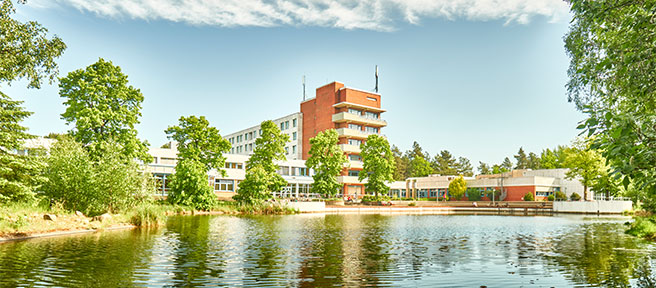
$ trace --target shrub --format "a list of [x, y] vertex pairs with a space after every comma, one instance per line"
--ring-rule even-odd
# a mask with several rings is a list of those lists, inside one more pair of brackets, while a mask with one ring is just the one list
[[371, 195], [366, 195], [362, 197], [362, 202], [382, 202], [389, 201], [392, 199], [388, 196], [378, 195], [379, 196]]
[[581, 196], [577, 193], [574, 192], [570, 197], [570, 200], [575, 201], [579, 201], [581, 200]]
[[646, 238], [652, 240], [656, 239], [656, 220], [652, 217], [636, 217], [634, 222], [630, 223], [630, 228], [625, 233], [638, 237], [642, 238]]
[[528, 192], [530, 193], [526, 193], [523, 198], [525, 202], [526, 201], [534, 201], [534, 198], [533, 193]]
[[481, 199], [481, 191], [477, 188], [469, 188], [466, 190], [467, 196], [469, 201], [480, 201]]
[[548, 201], [554, 201], [555, 199], [554, 195], [549, 195], [547, 198]]
[[136, 226], [141, 226], [139, 227], [148, 226], [155, 226], [159, 225], [164, 221], [165, 217], [165, 211], [163, 211], [163, 207], [151, 204], [147, 204], [136, 207], [130, 219], [130, 223]]
[[205, 165], [198, 161], [190, 159], [183, 159], [178, 162], [176, 166], [176, 171], [171, 177], [170, 188], [170, 192], [168, 199], [170, 203], [192, 207], [198, 210], [210, 210], [214, 205], [217, 199], [212, 188], [208, 183]]
[[559, 201], [566, 201], [567, 199], [567, 197], [565, 193], [560, 191], [556, 191], [555, 194], [555, 199]]
[[412, 202], [407, 205], [409, 206], [416, 206], [416, 203], [414, 202]]

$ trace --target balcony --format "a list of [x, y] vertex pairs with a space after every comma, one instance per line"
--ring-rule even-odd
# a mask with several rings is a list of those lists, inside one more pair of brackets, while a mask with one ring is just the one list
[[345, 112], [342, 112], [332, 115], [332, 121], [336, 123], [356, 123], [366, 125], [372, 127], [383, 127], [387, 125], [386, 121], [378, 118], [368, 117], [351, 113]]
[[346, 137], [356, 139], [366, 139], [369, 135], [374, 134], [381, 135], [378, 133], [372, 132], [368, 132], [360, 130], [353, 129], [347, 128], [340, 128], [336, 129], [339, 136], [342, 137]]
[[349, 102], [341, 102], [333, 105], [333, 107], [337, 108], [348, 107], [356, 108], [365, 111], [377, 112], [379, 113], [386, 112], [386, 110], [379, 108], [371, 106], [358, 104]]
[[359, 154], [361, 151], [359, 147], [360, 146], [345, 144], [339, 144], [340, 150], [341, 148], [343, 152], [350, 153], [354, 153]]
[[353, 160], [349, 161], [349, 166], [350, 168], [361, 169], [363, 168], [363, 162], [361, 161], [351, 161]]
[[367, 181], [366, 179], [361, 182], [359, 181], [357, 176], [339, 176], [338, 175], [337, 180], [339, 183], [354, 184], [360, 184], [367, 183]]

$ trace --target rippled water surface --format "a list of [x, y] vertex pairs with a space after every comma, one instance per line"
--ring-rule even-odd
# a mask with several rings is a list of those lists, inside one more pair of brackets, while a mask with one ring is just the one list
[[437, 286], [462, 287], [568, 287], [572, 286], [653, 287], [656, 252], [652, 244], [623, 234], [625, 218], [558, 217], [403, 215], [293, 215], [245, 217], [225, 216], [171, 216], [164, 228], [106, 232], [65, 237], [47, 238], [0, 244], [0, 286], [94, 286], [98, 287], [157, 286], [182, 286], [317, 287], [336, 286], [433, 287]]

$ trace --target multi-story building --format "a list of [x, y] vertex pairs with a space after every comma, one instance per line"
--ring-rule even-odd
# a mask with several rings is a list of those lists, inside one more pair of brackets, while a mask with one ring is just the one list
[[360, 155], [360, 146], [370, 134], [380, 134], [380, 129], [388, 124], [380, 116], [385, 110], [381, 108], [381, 98], [380, 94], [369, 92], [347, 87], [343, 83], [333, 82], [316, 89], [316, 96], [301, 103], [301, 113], [303, 117], [303, 124], [302, 159], [308, 159], [310, 147], [309, 140], [320, 132], [329, 129], [336, 129], [339, 135], [339, 145], [346, 154], [349, 160], [349, 165], [344, 170], [338, 180], [343, 186], [343, 195], [364, 195], [363, 183], [357, 179], [363, 167]]
[[[290, 141], [285, 147], [286, 155], [287, 159], [291, 160], [302, 159], [302, 134], [303, 118], [302, 113], [297, 112], [274, 120], [272, 120], [280, 129], [284, 133], [290, 136]], [[251, 155], [255, 148], [255, 139], [260, 136], [262, 132], [260, 124], [252, 127], [245, 129], [223, 136], [223, 138], [228, 140], [232, 146], [229, 154], [247, 155]]]

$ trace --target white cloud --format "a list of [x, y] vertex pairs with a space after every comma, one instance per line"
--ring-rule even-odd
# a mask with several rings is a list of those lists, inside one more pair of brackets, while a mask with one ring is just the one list
[[426, 18], [466, 19], [475, 21], [502, 20], [508, 23], [526, 24], [535, 16], [543, 16], [555, 21], [568, 12], [568, 6], [563, 0], [362, 0], [358, 1], [348, 0], [30, 0], [28, 4], [43, 7], [45, 2], [71, 6], [80, 10], [97, 14], [102, 16], [116, 18], [127, 17], [135, 19], [152, 20], [160, 19], [177, 22], [183, 22], [195, 25], [207, 25], [224, 27], [249, 26], [268, 27], [290, 25], [333, 27], [347, 29], [392, 30], [400, 20], [416, 25]]

